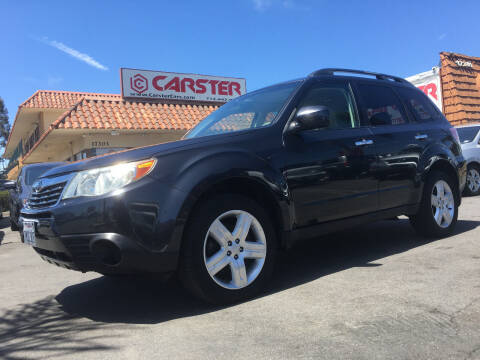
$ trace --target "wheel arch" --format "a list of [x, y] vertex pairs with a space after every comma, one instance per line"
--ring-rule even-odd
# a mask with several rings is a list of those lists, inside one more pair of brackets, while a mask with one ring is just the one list
[[257, 202], [260, 206], [264, 207], [272, 222], [280, 246], [285, 246], [286, 242], [285, 230], [288, 225], [288, 214], [284, 206], [281, 205], [281, 201], [278, 194], [272, 191], [271, 187], [264, 182], [251, 177], [243, 176], [233, 176], [220, 179], [214, 182], [209, 181], [209, 185], [199, 185], [196, 190], [189, 197], [185, 202], [181, 210], [182, 218], [185, 219], [184, 224], [181, 230], [180, 239], [183, 239], [183, 235], [188, 227], [192, 215], [201, 203], [210, 197], [220, 194], [235, 194], [247, 197]]
[[426, 169], [424, 180], [426, 180], [430, 174], [434, 171], [440, 171], [445, 173], [449, 175], [453, 179], [456, 189], [454, 193], [456, 197], [458, 204], [460, 204], [461, 200], [460, 185], [458, 173], [455, 166], [446, 158], [438, 157], [440, 158], [433, 159], [430, 165]]

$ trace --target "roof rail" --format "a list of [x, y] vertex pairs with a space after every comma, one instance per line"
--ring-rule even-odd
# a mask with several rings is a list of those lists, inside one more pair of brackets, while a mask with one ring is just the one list
[[310, 77], [322, 75], [334, 75], [335, 72], [349, 73], [367, 75], [374, 76], [380, 80], [391, 80], [402, 83], [410, 84], [408, 81], [402, 78], [390, 75], [379, 73], [366, 71], [349, 69], [337, 68], [323, 68], [325, 69], [320, 69], [313, 72], [309, 75]]

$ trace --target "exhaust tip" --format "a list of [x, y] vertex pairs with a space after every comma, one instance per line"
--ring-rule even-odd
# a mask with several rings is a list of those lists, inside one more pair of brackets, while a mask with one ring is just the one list
[[96, 257], [98, 261], [107, 266], [115, 266], [119, 264], [122, 259], [122, 255], [121, 251], [117, 245], [111, 241], [103, 239], [94, 242], [91, 246], [91, 250], [92, 254]]

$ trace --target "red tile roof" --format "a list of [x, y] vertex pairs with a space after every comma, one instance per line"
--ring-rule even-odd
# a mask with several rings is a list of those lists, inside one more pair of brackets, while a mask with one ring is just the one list
[[124, 100], [120, 95], [108, 94], [54, 92], [38, 91], [20, 107], [30, 107], [61, 108], [71, 100], [70, 109], [65, 112], [56, 120], [50, 126], [40, 137], [36, 143], [23, 158], [27, 158], [48, 135], [52, 131], [56, 129], [97, 129], [120, 130], [188, 130], [195, 126], [201, 120], [219, 107], [218, 105], [185, 104], [175, 103], [136, 101]]
[[195, 126], [198, 122], [218, 108], [218, 105], [178, 104], [153, 102], [135, 101], [126, 101], [121, 98], [113, 99], [109, 97], [93, 96], [85, 96], [78, 101], [72, 108], [57, 119], [52, 125], [53, 128], [68, 129], [102, 129], [135, 130], [188, 130]]
[[121, 99], [120, 94], [103, 94], [82, 92], [60, 91], [38, 90], [29, 98], [18, 107], [23, 108], [43, 108], [64, 109], [68, 109], [74, 105], [85, 96], [94, 97], [114, 99]]
[[[443, 52], [440, 53], [441, 63], [441, 75], [443, 95], [444, 113], [448, 120], [454, 125], [460, 125], [480, 121], [480, 58], [455, 53]], [[471, 63], [472, 66], [461, 66], [456, 62], [459, 61]]]

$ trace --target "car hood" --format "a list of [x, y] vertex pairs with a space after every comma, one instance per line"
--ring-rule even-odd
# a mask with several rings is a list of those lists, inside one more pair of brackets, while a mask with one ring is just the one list
[[56, 167], [46, 172], [41, 176], [42, 178], [56, 176], [78, 171], [86, 170], [103, 167], [125, 162], [138, 161], [161, 155], [164, 155], [178, 150], [196, 146], [199, 144], [212, 141], [214, 137], [204, 137], [180, 140], [171, 142], [148, 146], [126, 150], [99, 156], [71, 163], [67, 165]]

